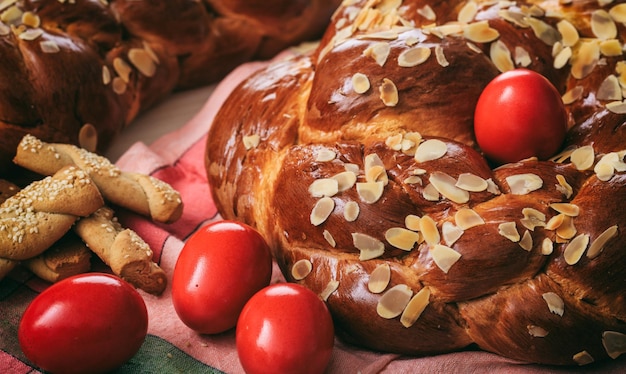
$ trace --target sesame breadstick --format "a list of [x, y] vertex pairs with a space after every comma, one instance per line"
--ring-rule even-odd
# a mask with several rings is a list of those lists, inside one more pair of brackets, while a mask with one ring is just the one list
[[159, 295], [164, 291], [167, 283], [167, 278], [165, 273], [152, 259], [153, 252], [149, 246], [140, 236], [130, 229], [124, 229], [114, 216], [113, 210], [107, 207], [103, 207], [91, 215], [78, 221], [74, 227], [75, 232], [79, 235], [91, 250], [99, 256], [101, 260], [107, 264], [114, 273], [138, 288], [152, 294]]
[[[19, 191], [19, 187], [11, 182], [1, 179], [0, 180], [0, 204], [13, 195]], [[16, 267], [19, 262], [17, 261], [1, 258], [0, 259], [0, 280], [2, 279], [10, 272]]]
[[82, 241], [80, 238], [70, 231], [62, 238], [40, 255], [22, 262], [22, 264], [40, 278], [49, 282], [54, 283], [71, 276], [87, 272], [91, 269], [91, 252]]
[[26, 135], [19, 144], [14, 162], [23, 167], [44, 175], [50, 175], [66, 165], [75, 165], [86, 171], [100, 190], [105, 199], [111, 203], [149, 217], [156, 221], [167, 223], [175, 221], [181, 216], [183, 207], [182, 201], [179, 193], [168, 184], [153, 177], [144, 174], [122, 171], [106, 158], [73, 145], [46, 143], [31, 135]]
[[0, 206], [0, 258], [12, 260], [25, 260], [36, 256], [42, 253], [69, 231], [78, 218], [88, 216], [104, 204], [101, 194], [86, 172], [74, 166], [69, 166], [61, 169], [53, 175], [32, 183], [3, 202]]

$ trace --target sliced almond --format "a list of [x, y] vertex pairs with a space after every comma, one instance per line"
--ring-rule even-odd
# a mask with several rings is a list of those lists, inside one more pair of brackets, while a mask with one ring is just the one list
[[333, 196], [338, 193], [339, 189], [339, 184], [337, 180], [333, 178], [320, 178], [322, 179], [317, 179], [312, 182], [308, 189], [309, 192], [312, 197], [329, 197]]
[[566, 66], [570, 59], [572, 55], [572, 51], [571, 47], [566, 47], [559, 51], [559, 52], [554, 58], [553, 63], [553, 67], [556, 69], [560, 69]]
[[533, 239], [531, 233], [530, 235], [530, 231], [526, 230], [518, 244], [519, 244], [521, 248], [529, 252], [532, 250], [533, 246]]
[[614, 6], [609, 10], [609, 14], [615, 22], [624, 23], [626, 23], [626, 4], [618, 4]]
[[438, 159], [444, 156], [447, 152], [447, 144], [439, 139], [430, 139], [423, 142], [418, 146], [414, 157], [417, 162], [424, 162]]
[[124, 82], [124, 83], [128, 84], [132, 70], [130, 66], [123, 60], [119, 57], [116, 57], [113, 61], [113, 65], [114, 69], [117, 74]]
[[376, 294], [381, 293], [386, 289], [390, 281], [391, 277], [391, 270], [389, 264], [386, 263], [377, 265], [370, 275], [368, 281], [368, 290], [371, 292]]
[[543, 181], [538, 175], [530, 173], [521, 174], [512, 175], [505, 178], [505, 179], [510, 189], [512, 194], [517, 195], [524, 195], [539, 189], [543, 186]]
[[383, 78], [383, 82], [379, 88], [380, 98], [387, 107], [393, 107], [397, 105], [399, 101], [398, 89], [392, 81], [387, 78]]
[[326, 221], [334, 209], [335, 203], [333, 199], [329, 197], [323, 197], [317, 201], [310, 215], [310, 221], [314, 226], [318, 226]]
[[432, 247], [440, 242], [440, 235], [437, 226], [436, 222], [429, 216], [425, 215], [420, 220], [420, 231], [422, 234], [426, 243]]
[[296, 262], [292, 267], [291, 271], [292, 277], [296, 280], [301, 280], [307, 277], [311, 272], [313, 267], [311, 261], [307, 259], [301, 259]]
[[577, 205], [569, 203], [552, 203], [548, 206], [553, 209], [560, 213], [564, 214], [571, 217], [575, 217], [579, 215], [580, 211], [580, 209]]
[[56, 53], [60, 52], [60, 48], [58, 44], [55, 41], [51, 40], [44, 40], [39, 43], [41, 48], [42, 52], [47, 53]]
[[354, 91], [358, 94], [362, 94], [366, 92], [370, 89], [371, 85], [369, 80], [367, 76], [365, 74], [361, 73], [355, 73], [352, 77], [352, 83]]
[[605, 40], [600, 43], [600, 53], [604, 56], [611, 57], [620, 56], [623, 54], [622, 45], [620, 41], [616, 39], [611, 39], [609, 40]]
[[359, 204], [353, 201], [348, 201], [344, 206], [344, 217], [347, 222], [352, 222], [356, 220], [357, 219], [360, 212], [360, 209]]
[[440, 66], [445, 67], [449, 66], [449, 63], [446, 57], [442, 46], [438, 44], [435, 48], [435, 54], [437, 61]]
[[534, 325], [528, 325], [527, 328], [529, 335], [533, 336], [534, 337], [544, 337], [548, 335], [548, 331], [541, 327]]
[[501, 223], [498, 227], [498, 231], [500, 235], [510, 240], [511, 241], [516, 243], [520, 241], [520, 236], [516, 226], [515, 222], [504, 222], [506, 223]]
[[411, 251], [419, 241], [420, 237], [419, 233], [403, 228], [397, 227], [388, 229], [385, 233], [385, 238], [388, 243], [397, 248], [401, 249], [405, 251]]
[[549, 238], [544, 238], [544, 240], [542, 242], [541, 253], [546, 256], [550, 255], [553, 253], [554, 245], [553, 241]]
[[556, 230], [562, 225], [564, 221], [566, 216], [563, 214], [560, 214], [553, 216], [546, 224], [545, 228], [548, 230]]
[[342, 192], [352, 188], [355, 185], [357, 178], [356, 174], [350, 171], [343, 171], [330, 178], [337, 181], [338, 192]]
[[614, 101], [618, 100], [621, 101], [622, 99], [622, 90], [618, 78], [614, 75], [608, 75], [604, 80], [599, 87], [596, 95], [599, 100]]
[[366, 156], [364, 160], [364, 168], [366, 180], [368, 182], [373, 182], [382, 181], [385, 185], [388, 183], [388, 179], [384, 165], [383, 161], [380, 158], [376, 153], [371, 153]]
[[445, 173], [441, 172], [434, 172], [429, 176], [429, 181], [434, 188], [443, 196], [448, 199], [456, 203], [461, 204], [468, 202], [470, 197], [469, 192], [460, 188], [456, 187], [457, 181], [452, 177]]
[[556, 186], [559, 191], [568, 199], [572, 196], [573, 192], [573, 188], [571, 186], [566, 180], [564, 176], [559, 174], [559, 175], [555, 176], [559, 184], [557, 185]]
[[562, 20], [557, 23], [557, 29], [561, 35], [561, 42], [564, 46], [568, 47], [572, 47], [578, 43], [579, 39], [579, 35], [578, 31], [575, 26], [570, 23], [570, 22], [566, 20]]
[[522, 211], [524, 218], [520, 220], [520, 223], [529, 230], [533, 231], [537, 227], [546, 227], [546, 216], [541, 212], [533, 208], [523, 208]]
[[316, 162], [328, 162], [333, 160], [336, 159], [337, 155], [335, 151], [331, 149], [327, 148], [323, 148], [316, 152], [315, 159]]
[[401, 315], [411, 298], [413, 294], [412, 290], [406, 285], [402, 284], [398, 284], [389, 289], [382, 295], [377, 304], [377, 312], [380, 317], [387, 319], [391, 319]]
[[481, 192], [487, 190], [488, 184], [486, 180], [481, 177], [471, 173], [463, 173], [460, 174], [456, 183], [456, 186], [467, 191], [474, 192]]
[[440, 200], [440, 195], [436, 188], [431, 184], [430, 183], [423, 189], [422, 194], [422, 195], [427, 201], [431, 201], [435, 202]]
[[243, 137], [242, 139], [244, 146], [245, 149], [248, 150], [258, 147], [260, 143], [260, 136], [257, 134], [251, 134], [253, 135], [248, 135]]
[[574, 78], [581, 79], [587, 76], [596, 66], [600, 58], [600, 51], [599, 44], [593, 41], [581, 42], [578, 51], [572, 58], [572, 62], [571, 73]]
[[500, 35], [498, 31], [489, 25], [488, 21], [480, 21], [478, 22], [470, 23], [463, 28], [463, 35], [466, 39], [476, 43], [489, 43], [497, 39]]
[[591, 259], [595, 258], [601, 253], [605, 246], [609, 241], [617, 236], [618, 232], [618, 227], [619, 226], [615, 225], [608, 228], [595, 239], [591, 244], [587, 252], [587, 257]]
[[571, 241], [564, 250], [563, 255], [565, 260], [568, 265], [573, 265], [577, 263], [581, 258], [583, 254], [587, 248], [589, 241], [589, 234], [580, 234]]
[[323, 232], [323, 236], [330, 246], [334, 248], [336, 247], [336, 242], [334, 238], [331, 233], [327, 230], [324, 230]]
[[584, 88], [581, 86], [576, 86], [564, 94], [563, 93], [562, 100], [565, 105], [567, 105], [572, 104], [581, 98], [584, 92]]
[[561, 224], [556, 230], [557, 236], [564, 239], [568, 240], [572, 238], [576, 235], [577, 231], [576, 226], [575, 228], [573, 217], [563, 214], [563, 219]]
[[532, 17], [526, 17], [525, 20], [534, 32], [535, 36], [549, 46], [553, 45], [561, 39], [561, 35], [558, 30], [553, 27], [547, 23], [539, 19]]
[[504, 72], [512, 70], [515, 68], [511, 55], [510, 51], [504, 42], [498, 40], [490, 44], [490, 56], [491, 60], [500, 72]]
[[382, 195], [384, 191], [384, 183], [380, 181], [376, 182], [362, 182], [356, 183], [357, 191], [361, 199], [368, 204], [372, 204], [378, 201]]
[[612, 18], [607, 11], [602, 9], [598, 9], [591, 13], [591, 28], [593, 33], [598, 39], [603, 40], [614, 39], [617, 35], [617, 27], [615, 23]]
[[553, 292], [545, 292], [542, 296], [548, 307], [551, 313], [559, 316], [563, 316], [564, 312], [564, 302], [560, 296]]
[[583, 146], [576, 149], [571, 153], [570, 160], [577, 170], [587, 170], [592, 167], [595, 160], [595, 156], [593, 147], [589, 145]]
[[419, 231], [420, 229], [420, 223], [421, 217], [420, 217], [416, 215], [407, 215], [405, 218], [405, 227], [410, 230], [415, 231]]
[[527, 67], [532, 63], [532, 59], [530, 55], [527, 50], [520, 46], [516, 46], [514, 50], [514, 61], [516, 66]]
[[463, 230], [467, 230], [473, 227], [485, 224], [485, 223], [481, 216], [472, 209], [468, 208], [460, 208], [455, 214], [455, 221], [457, 226]]
[[431, 249], [430, 253], [435, 263], [443, 272], [447, 274], [452, 266], [461, 258], [461, 254], [453, 249], [449, 247], [443, 245], [437, 244]]
[[358, 233], [352, 233], [353, 243], [356, 248], [360, 250], [359, 260], [364, 261], [382, 256], [384, 252], [385, 247], [383, 242], [377, 239], [366, 234]]
[[580, 366], [582, 366], [590, 364], [594, 362], [594, 360], [592, 356], [586, 351], [582, 351], [578, 353], [577, 353], [572, 357], [573, 361], [577, 363]]
[[451, 222], [447, 221], [442, 224], [442, 236], [445, 243], [449, 247], [453, 245], [463, 234], [465, 231]]
[[622, 354], [626, 353], [626, 335], [620, 332], [612, 331], [605, 331], [602, 335], [602, 343], [608, 356], [613, 359], [617, 359]]
[[457, 16], [457, 21], [461, 23], [468, 23], [472, 21], [476, 15], [478, 11], [478, 6], [475, 1], [467, 1], [463, 6], [459, 12]]
[[335, 292], [338, 288], [339, 286], [339, 282], [335, 280], [330, 280], [320, 294], [320, 298], [324, 301], [327, 301], [331, 294]]
[[128, 52], [128, 56], [129, 60], [134, 67], [142, 74], [147, 77], [153, 77], [156, 73], [157, 66], [153, 59], [150, 55], [145, 49], [141, 48], [131, 48]]
[[401, 316], [400, 321], [404, 327], [408, 328], [412, 326], [419, 318], [428, 305], [431, 293], [429, 287], [424, 287], [414, 295], [406, 306]]
[[402, 67], [413, 67], [421, 64], [428, 60], [431, 54], [431, 49], [427, 47], [421, 46], [408, 49], [400, 53], [398, 57], [398, 65]]
[[389, 42], [377, 42], [367, 47], [364, 51], [363, 55], [370, 57], [374, 59], [378, 65], [383, 66], [387, 60], [390, 53], [391, 48]]

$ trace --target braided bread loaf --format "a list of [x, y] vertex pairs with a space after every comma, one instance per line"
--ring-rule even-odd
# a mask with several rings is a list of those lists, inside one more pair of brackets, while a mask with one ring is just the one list
[[0, 108], [0, 173], [8, 170], [19, 139], [29, 133], [45, 141], [76, 144], [91, 151], [104, 150], [118, 132], [144, 110], [174, 90], [204, 85], [216, 81], [240, 63], [255, 58], [266, 58], [292, 44], [319, 36], [339, 0], [298, 1], [284, 0], [257, 1], [177, 0], [160, 1], [104, 0], [10, 0], [0, 2]]
[[[208, 136], [206, 163], [209, 182], [221, 215], [251, 223], [266, 237], [287, 280], [304, 284], [325, 298], [336, 322], [336, 328], [347, 340], [377, 350], [422, 355], [453, 351], [473, 346], [526, 362], [564, 365], [587, 364], [624, 354], [626, 331], [626, 212], [623, 208], [626, 197], [626, 127], [620, 82], [624, 82], [623, 44], [626, 40], [624, 5], [597, 1], [495, 1], [355, 0], [342, 3], [315, 53], [280, 60], [249, 78], [233, 91], [217, 115]], [[564, 96], [570, 125], [563, 152], [550, 161], [533, 158], [495, 168], [483, 158], [473, 135], [473, 111], [483, 87], [501, 72], [522, 66], [546, 76]]]

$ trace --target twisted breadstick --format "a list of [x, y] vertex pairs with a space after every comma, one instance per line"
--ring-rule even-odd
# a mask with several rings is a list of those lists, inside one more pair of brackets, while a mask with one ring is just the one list
[[38, 277], [49, 282], [54, 283], [71, 276], [87, 272], [91, 269], [91, 252], [81, 240], [77, 236], [69, 232], [51, 247], [37, 257], [27, 260], [22, 263]]
[[84, 171], [74, 166], [61, 168], [54, 175], [32, 183], [3, 202], [0, 206], [0, 258], [15, 260], [25, 260], [39, 255], [68, 232], [78, 218], [88, 216], [102, 206], [104, 202], [100, 193], [95, 185]]
[[113, 164], [106, 158], [69, 144], [54, 144], [46, 143], [31, 135], [26, 135], [19, 144], [14, 162], [23, 167], [44, 175], [50, 175], [66, 165], [75, 165], [86, 171], [97, 186], [105, 199], [112, 203], [149, 217], [156, 221], [167, 223], [175, 221], [182, 215], [183, 205], [179, 193], [168, 184], [148, 175], [122, 171]]
[[89, 217], [81, 219], [74, 227], [75, 232], [79, 235], [91, 250], [99, 256], [101, 260], [107, 264], [113, 272], [133, 285], [151, 294], [160, 295], [164, 290], [167, 283], [167, 278], [165, 273], [152, 259], [153, 252], [145, 241], [132, 230], [123, 228], [114, 216], [114, 211], [107, 207], [102, 207]]
[[[19, 187], [11, 182], [1, 179], [0, 180], [0, 204], [4, 202], [5, 200], [19, 191]], [[19, 262], [13, 260], [5, 259], [0, 258], [0, 280], [4, 278]]]

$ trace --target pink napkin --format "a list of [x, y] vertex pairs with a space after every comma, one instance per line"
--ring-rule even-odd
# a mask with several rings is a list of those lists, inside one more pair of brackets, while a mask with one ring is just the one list
[[[119, 214], [122, 223], [135, 229], [154, 249], [156, 258], [170, 279], [179, 253], [185, 240], [199, 227], [208, 222], [220, 219], [210, 194], [204, 167], [204, 155], [207, 132], [217, 111], [229, 92], [243, 79], [267, 63], [256, 62], [242, 65], [219, 84], [205, 106], [183, 127], [162, 137], [150, 146], [140, 143], [134, 144], [116, 163], [124, 170], [146, 173], [166, 181], [180, 191], [185, 205], [183, 217], [173, 225], [157, 225], [130, 214]], [[328, 373], [380, 373], [451, 372], [505, 372], [509, 373], [546, 372], [576, 372], [577, 368], [558, 368], [524, 364], [484, 352], [467, 351], [436, 356], [419, 358], [372, 352], [349, 346], [336, 339], [335, 349], [328, 369]], [[233, 331], [214, 336], [201, 336], [189, 329], [178, 319], [171, 301], [171, 290], [169, 286], [161, 297], [143, 294], [147, 304], [150, 318], [149, 333], [160, 337], [176, 346], [194, 358], [220, 370], [230, 373], [239, 373], [243, 372], [237, 356]], [[626, 372], [626, 361], [622, 358], [604, 365], [580, 368], [583, 372]], [[278, 267], [274, 266], [273, 282], [283, 281]]]

